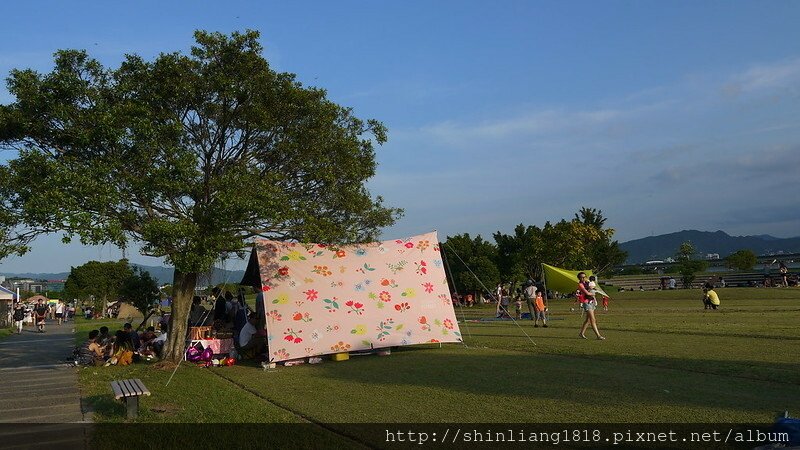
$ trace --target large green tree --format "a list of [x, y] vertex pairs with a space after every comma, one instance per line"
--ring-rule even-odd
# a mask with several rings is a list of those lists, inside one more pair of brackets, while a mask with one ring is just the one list
[[696, 273], [705, 270], [708, 264], [704, 261], [693, 259], [696, 252], [694, 245], [689, 240], [680, 245], [676, 253], [675, 258], [677, 262], [676, 267], [678, 272], [681, 276], [682, 284], [685, 289], [689, 289], [696, 278]]
[[129, 276], [123, 280], [120, 289], [120, 297], [125, 301], [133, 305], [146, 316], [155, 306], [160, 299], [160, 291], [157, 281], [151, 277], [150, 273], [140, 268], [133, 268]]
[[610, 228], [605, 227], [606, 220], [601, 211], [593, 208], [582, 207], [579, 212], [575, 216], [575, 220], [586, 226], [594, 229], [597, 233], [591, 233], [591, 236], [586, 246], [586, 251], [589, 255], [590, 263], [589, 267], [593, 269], [595, 273], [601, 274], [613, 267], [624, 263], [628, 255], [625, 251], [621, 249], [617, 240], [612, 240], [615, 230]]
[[502, 282], [521, 282], [528, 279], [538, 278], [541, 272], [540, 268], [542, 248], [541, 241], [541, 230], [535, 226], [525, 226], [519, 223], [514, 230], [514, 234], [510, 235], [496, 232], [493, 236], [497, 245], [497, 262], [502, 274]]
[[541, 262], [565, 268], [593, 269], [597, 274], [625, 261], [627, 254], [620, 249], [617, 241], [612, 240], [615, 229], [605, 228], [606, 221], [601, 211], [591, 208], [582, 208], [571, 221], [562, 220], [554, 224], [548, 221], [543, 227], [518, 225], [511, 236], [498, 232], [493, 235], [498, 247], [498, 266], [508, 281], [519, 281], [528, 278], [539, 278], [541, 274]]
[[744, 249], [733, 253], [726, 258], [727, 267], [743, 271], [751, 270], [757, 262], [757, 256], [752, 250]]
[[8, 184], [1, 181], [4, 179], [8, 179], [10, 176], [6, 167], [0, 165], [0, 260], [10, 255], [24, 255], [29, 249], [28, 244], [36, 235], [29, 230], [23, 230], [20, 226], [19, 219], [10, 203], [11, 195]]
[[19, 157], [9, 162], [0, 179], [10, 213], [37, 233], [61, 231], [90, 245], [108, 242], [123, 246], [135, 240], [144, 254], [163, 258], [175, 267], [173, 311], [166, 356], [174, 361], [181, 359], [189, 309], [198, 274], [208, 271], [219, 257], [245, 249], [252, 238], [261, 237], [343, 243], [375, 239], [379, 229], [393, 223], [401, 211], [383, 206], [381, 197], [373, 198], [364, 185], [376, 170], [374, 146], [387, 140], [386, 128], [378, 121], [357, 119], [352, 110], [330, 101], [323, 89], [302, 86], [292, 74], [275, 72], [264, 58], [257, 31], [227, 35], [198, 31], [190, 54], [163, 53], [150, 62], [136, 55], [127, 55], [118, 68], [106, 68], [83, 51], [68, 50], [56, 52], [53, 72], [41, 74], [31, 70], [13, 70], [7, 84], [16, 101], [0, 108], [0, 146], [17, 150]]
[[90, 261], [78, 267], [72, 267], [65, 283], [64, 294], [67, 299], [78, 299], [82, 300], [93, 299], [95, 307], [105, 309], [108, 301], [115, 301], [119, 298], [124, 281], [131, 276], [133, 272], [126, 259], [115, 262], [106, 262]]
[[500, 280], [500, 272], [496, 264], [497, 256], [497, 248], [490, 242], [485, 240], [479, 235], [473, 238], [466, 232], [465, 234], [448, 237], [445, 242], [441, 244], [441, 248], [447, 261], [448, 267], [457, 291], [461, 293], [484, 293], [488, 289], [490, 293]]

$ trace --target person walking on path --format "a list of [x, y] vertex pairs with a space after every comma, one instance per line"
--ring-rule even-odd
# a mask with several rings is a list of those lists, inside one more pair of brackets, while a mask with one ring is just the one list
[[13, 317], [14, 322], [17, 330], [17, 334], [22, 334], [23, 325], [25, 317], [25, 311], [22, 306], [21, 302], [17, 302], [14, 310]]
[[59, 299], [55, 307], [55, 316], [57, 320], [58, 325], [61, 325], [64, 318], [64, 312], [65, 308], [64, 307], [64, 303], [60, 300]]
[[34, 313], [37, 327], [40, 333], [44, 333], [45, 321], [48, 310], [47, 304], [44, 304], [43, 300], [39, 299], [37, 304], [34, 309]]
[[536, 316], [535, 313], [534, 300], [535, 302], [537, 288], [532, 280], [528, 280], [525, 287], [523, 291], [524, 296], [530, 315], [530, 319], [535, 321]]
[[586, 312], [586, 317], [580, 330], [579, 337], [586, 340], [585, 332], [590, 324], [598, 340], [606, 340], [600, 333], [598, 329], [594, 312], [595, 312], [596, 305], [593, 294], [588, 289], [588, 282], [586, 279], [586, 274], [583, 272], [579, 272], [577, 276], [578, 280], [579, 280], [577, 288], [576, 295], [580, 301], [581, 307]]

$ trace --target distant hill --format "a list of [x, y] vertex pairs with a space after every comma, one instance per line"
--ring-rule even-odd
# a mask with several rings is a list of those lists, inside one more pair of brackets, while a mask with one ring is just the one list
[[[244, 270], [225, 270], [218, 268], [214, 268], [210, 281], [205, 274], [201, 274], [198, 280], [198, 286], [219, 284], [220, 283], [237, 283], [241, 281], [244, 275]], [[138, 267], [149, 272], [152, 277], [158, 279], [160, 284], [171, 284], [173, 280], [173, 276], [174, 270], [171, 268], [155, 266], [144, 266], [136, 264], [132, 264], [132, 266]]]
[[722, 231], [708, 232], [693, 230], [684, 230], [679, 232], [644, 238], [621, 243], [619, 247], [628, 252], [628, 263], [632, 264], [645, 262], [649, 260], [661, 260], [674, 255], [681, 244], [686, 241], [691, 241], [697, 251], [701, 255], [712, 253], [718, 253], [723, 258], [741, 249], [750, 249], [758, 255], [782, 252], [787, 253], [800, 253], [800, 237], [788, 238], [777, 238], [769, 235], [747, 236], [731, 236]]
[[[215, 268], [210, 281], [203, 274], [198, 281], [198, 286], [217, 284], [225, 282], [230, 283], [238, 283], [242, 278], [244, 274], [244, 270], [226, 270]], [[147, 266], [136, 264], [131, 264], [131, 266], [140, 268], [146, 271], [161, 284], [171, 284], [173, 279], [173, 274], [174, 270], [171, 268], [156, 266]], [[1, 273], [8, 278], [14, 277], [21, 278], [29, 278], [37, 280], [65, 280], [68, 276], [70, 272], [48, 273]]]
[[0, 272], [0, 275], [4, 275], [7, 278], [18, 278], [40, 280], [64, 280], [69, 274], [69, 272], [49, 273], [33, 273], [29, 272], [23, 273], [10, 273]]

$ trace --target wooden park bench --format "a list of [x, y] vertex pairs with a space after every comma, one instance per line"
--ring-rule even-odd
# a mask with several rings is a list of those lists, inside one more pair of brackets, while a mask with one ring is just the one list
[[139, 379], [128, 379], [130, 380], [112, 381], [111, 383], [111, 387], [117, 400], [121, 399], [127, 404], [127, 419], [133, 419], [138, 416], [138, 398], [143, 395], [151, 396], [150, 392]]

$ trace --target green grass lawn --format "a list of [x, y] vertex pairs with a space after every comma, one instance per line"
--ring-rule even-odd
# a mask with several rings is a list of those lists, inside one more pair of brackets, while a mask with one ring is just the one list
[[[552, 423], [663, 422], [771, 422], [778, 411], [800, 412], [800, 361], [797, 350], [800, 340], [800, 289], [760, 289], [734, 288], [718, 290], [723, 303], [720, 311], [703, 311], [699, 291], [623, 292], [613, 298], [609, 312], [598, 311], [598, 323], [607, 341], [577, 339], [581, 315], [570, 312], [571, 300], [552, 300], [550, 328], [533, 328], [531, 322], [470, 322], [494, 314], [491, 306], [458, 309], [466, 345], [426, 345], [396, 349], [389, 357], [357, 356], [347, 361], [265, 370], [250, 364], [204, 370], [184, 363], [169, 386], [165, 385], [171, 373], [143, 364], [128, 367], [80, 369], [82, 394], [95, 411], [95, 422], [124, 422], [124, 407], [110, 397], [110, 380], [140, 377], [154, 395], [143, 399], [139, 422], [310, 422], [326, 424], [361, 422], [544, 422]], [[77, 322], [82, 334], [100, 324]]]
[[0, 328], [0, 339], [2, 339], [12, 334], [13, 333], [13, 329], [11, 328]]

